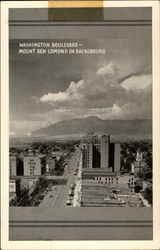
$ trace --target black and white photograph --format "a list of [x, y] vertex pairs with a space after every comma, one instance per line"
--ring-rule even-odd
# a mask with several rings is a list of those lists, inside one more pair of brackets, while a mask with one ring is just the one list
[[[152, 49], [151, 20], [143, 23], [148, 25], [141, 26], [142, 37], [138, 37], [139, 27], [125, 26], [127, 37], [113, 38], [77, 39], [29, 40], [10, 40], [9, 56], [10, 76], [9, 88], [10, 92], [10, 170], [10, 206], [75, 207], [152, 207]], [[140, 11], [151, 16], [151, 7]], [[121, 27], [114, 27], [119, 32]], [[100, 26], [96, 26], [94, 30], [98, 30]], [[132, 36], [134, 30], [134, 39]]]
[[8, 87], [9, 93], [9, 130], [8, 167], [8, 174], [9, 188], [8, 192], [9, 226], [9, 240], [14, 241], [36, 240], [34, 241], [58, 240], [153, 240], [153, 210], [154, 204], [153, 191], [153, 73], [152, 7], [61, 8], [55, 8], [10, 8], [8, 13], [9, 19], [8, 55], [9, 81]]

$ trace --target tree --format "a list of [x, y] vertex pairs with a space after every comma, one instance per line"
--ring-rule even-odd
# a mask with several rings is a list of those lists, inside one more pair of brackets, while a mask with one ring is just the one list
[[146, 187], [146, 189], [144, 191], [144, 198], [150, 203], [148, 204], [152, 204], [152, 187], [150, 186], [151, 187]]

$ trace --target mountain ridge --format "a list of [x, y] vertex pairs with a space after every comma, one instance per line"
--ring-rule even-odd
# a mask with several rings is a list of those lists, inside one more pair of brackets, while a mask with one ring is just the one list
[[68, 135], [77, 134], [81, 133], [86, 135], [87, 131], [92, 130], [96, 133], [109, 133], [113, 135], [119, 135], [123, 134], [130, 135], [151, 135], [152, 133], [152, 120], [150, 119], [144, 119], [122, 120], [104, 120], [99, 118], [95, 116], [89, 116], [91, 117], [83, 118], [78, 118], [67, 120], [57, 122], [52, 124], [48, 126], [32, 132], [32, 136], [49, 136]]

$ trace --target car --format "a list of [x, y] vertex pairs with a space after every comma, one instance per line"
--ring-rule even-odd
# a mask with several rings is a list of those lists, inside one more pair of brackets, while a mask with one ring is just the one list
[[74, 189], [75, 185], [76, 184], [71, 184], [70, 188], [73, 189]]
[[69, 190], [69, 195], [73, 195], [74, 191], [73, 193], [73, 190]]
[[51, 193], [50, 198], [53, 198], [53, 195]]
[[74, 195], [74, 193], [73, 189], [70, 189], [69, 191], [69, 195], [72, 196]]
[[69, 198], [66, 202], [66, 205], [71, 205], [71, 200]]
[[75, 195], [72, 193], [70, 193], [69, 196], [71, 198]]

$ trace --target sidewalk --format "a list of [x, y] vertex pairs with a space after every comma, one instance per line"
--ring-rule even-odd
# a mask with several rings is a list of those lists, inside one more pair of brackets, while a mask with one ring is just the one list
[[73, 203], [73, 207], [80, 207], [81, 205], [81, 195], [82, 179], [81, 180], [82, 172], [82, 153], [80, 156], [79, 165], [78, 172], [77, 176], [75, 180], [76, 185], [74, 194]]

